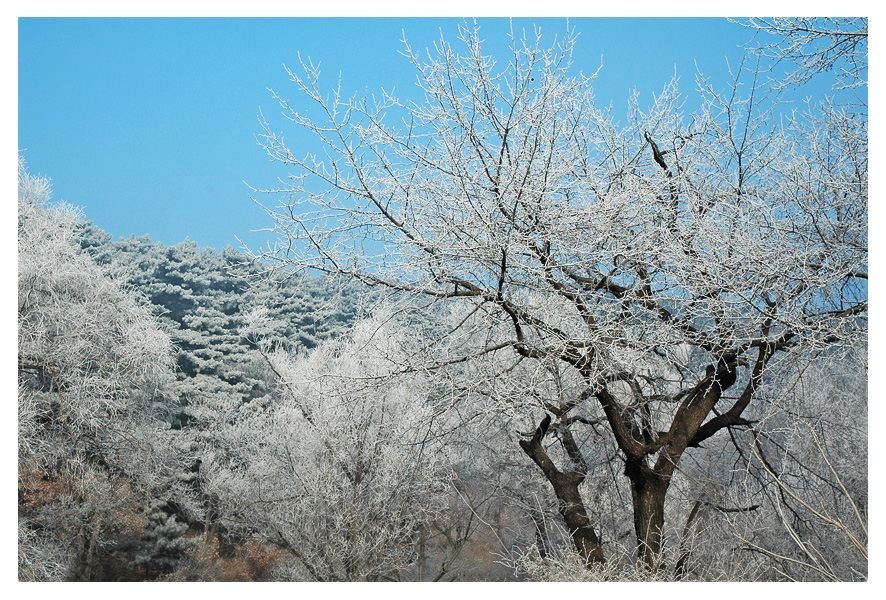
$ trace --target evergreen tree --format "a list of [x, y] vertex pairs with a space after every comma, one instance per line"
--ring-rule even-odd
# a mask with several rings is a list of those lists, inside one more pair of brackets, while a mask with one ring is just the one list
[[158, 575], [173, 571], [181, 559], [186, 555], [192, 544], [189, 540], [183, 537], [188, 528], [186, 524], [178, 522], [166, 503], [155, 499], [150, 506], [148, 517], [148, 522], [142, 545], [134, 560], [136, 564], [144, 565], [149, 579], [153, 579]]

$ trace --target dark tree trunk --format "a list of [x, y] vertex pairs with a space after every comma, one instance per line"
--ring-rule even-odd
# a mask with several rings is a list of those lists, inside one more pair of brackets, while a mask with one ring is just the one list
[[631, 482], [632, 499], [634, 518], [634, 525], [637, 542], [638, 559], [650, 569], [657, 569], [663, 544], [664, 514], [664, 506], [670, 479], [661, 477], [644, 465], [633, 464], [629, 461], [626, 468], [626, 474]]
[[561, 473], [561, 477], [549, 478], [559, 502], [559, 511], [565, 522], [576, 549], [588, 565], [605, 562], [603, 551], [599, 538], [591, 524], [578, 488], [581, 480]]
[[553, 488], [558, 501], [558, 509], [569, 531], [576, 549], [588, 565], [605, 562], [603, 550], [598, 536], [592, 526], [578, 488], [585, 478], [586, 466], [576, 453], [571, 435], [565, 429], [561, 434], [570, 455], [575, 461], [568, 470], [560, 471], [554, 464], [541, 443], [551, 423], [551, 416], [545, 416], [530, 441], [523, 440], [519, 442], [522, 449], [540, 468]]

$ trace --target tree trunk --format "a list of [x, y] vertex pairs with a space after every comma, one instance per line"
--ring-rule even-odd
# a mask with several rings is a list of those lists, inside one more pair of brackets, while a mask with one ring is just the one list
[[418, 581], [424, 581], [426, 569], [426, 546], [427, 530], [425, 524], [419, 524], [419, 543], [417, 565], [418, 570], [417, 575]]
[[669, 483], [669, 479], [658, 476], [650, 469], [644, 465], [633, 465], [629, 463], [626, 469], [626, 475], [631, 479], [631, 485], [635, 532], [637, 541], [638, 559], [651, 570], [656, 570], [659, 566], [660, 555], [663, 547], [662, 540], [664, 525], [664, 506]]
[[559, 511], [565, 522], [576, 549], [583, 558], [587, 565], [605, 562], [603, 550], [599, 539], [591, 524], [578, 488], [581, 480], [577, 478], [563, 474], [550, 480], [559, 501]]
[[[519, 444], [525, 453], [536, 463], [552, 486], [558, 501], [558, 509], [572, 538], [575, 548], [585, 561], [586, 565], [605, 562], [602, 545], [589, 519], [578, 488], [585, 478], [586, 466], [581, 460], [579, 464], [572, 464], [568, 470], [560, 471], [554, 464], [543, 447], [542, 442], [551, 423], [551, 415], [546, 415], [530, 440], [520, 440]], [[571, 437], [567, 430], [560, 433], [567, 442], [566, 450], [576, 459], [580, 459]]]

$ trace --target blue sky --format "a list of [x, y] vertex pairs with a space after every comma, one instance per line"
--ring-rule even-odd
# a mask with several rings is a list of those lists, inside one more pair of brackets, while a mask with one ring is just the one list
[[[259, 109], [283, 132], [296, 152], [311, 143], [281, 117], [267, 87], [294, 101], [299, 96], [286, 78], [283, 64], [295, 65], [297, 52], [321, 62], [330, 83], [340, 72], [345, 90], [369, 93], [394, 86], [404, 96], [413, 89], [414, 71], [399, 53], [403, 30], [417, 49], [427, 47], [441, 32], [452, 41], [459, 19], [79, 19], [19, 19], [19, 146], [31, 171], [52, 178], [56, 198], [84, 208], [87, 217], [116, 237], [146, 234], [169, 245], [189, 238], [206, 247], [237, 246], [236, 236], [256, 247], [269, 237], [258, 230], [270, 222], [252, 202], [246, 182], [256, 187], [271, 186], [286, 171], [270, 162], [256, 141]], [[692, 91], [696, 66], [718, 82], [725, 82], [726, 59], [737, 65], [752, 32], [722, 19], [596, 19], [571, 20], [580, 35], [577, 66], [588, 72], [605, 63], [594, 89], [601, 103], [622, 107], [633, 87], [647, 103], [676, 71], [686, 92]], [[507, 19], [481, 19], [481, 27], [493, 50], [504, 46]], [[515, 29], [538, 24], [547, 36], [564, 31], [563, 19], [516, 19]], [[827, 76], [795, 94], [822, 95], [830, 89]]]

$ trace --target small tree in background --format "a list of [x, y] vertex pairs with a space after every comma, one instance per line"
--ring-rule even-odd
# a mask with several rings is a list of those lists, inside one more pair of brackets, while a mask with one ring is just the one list
[[[205, 466], [207, 491], [214, 497], [220, 520], [229, 530], [259, 537], [288, 551], [297, 564], [288, 577], [346, 581], [394, 578], [415, 561], [419, 531], [440, 507], [449, 479], [432, 426], [431, 390], [428, 381], [418, 373], [397, 375], [409, 344], [406, 333], [381, 319], [359, 322], [352, 333], [340, 340], [325, 342], [309, 353], [265, 350], [268, 363], [279, 379], [279, 395], [269, 401], [242, 406], [239, 417], [211, 442], [212, 462]], [[251, 331], [262, 330], [263, 311], [258, 311], [249, 327]]]

